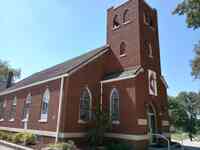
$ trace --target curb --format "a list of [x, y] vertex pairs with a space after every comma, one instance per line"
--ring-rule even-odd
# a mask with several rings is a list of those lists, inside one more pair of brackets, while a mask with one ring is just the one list
[[0, 140], [0, 144], [1, 144], [8, 147], [13, 148], [16, 150], [34, 150], [34, 149], [23, 146], [12, 143], [6, 141]]

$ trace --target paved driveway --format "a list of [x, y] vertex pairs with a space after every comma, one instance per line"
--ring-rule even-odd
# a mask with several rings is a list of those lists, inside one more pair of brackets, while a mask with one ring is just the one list
[[14, 150], [14, 149], [6, 147], [2, 145], [0, 145], [0, 150]]

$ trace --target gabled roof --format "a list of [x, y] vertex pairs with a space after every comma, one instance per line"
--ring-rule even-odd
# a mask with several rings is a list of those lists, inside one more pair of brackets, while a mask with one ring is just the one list
[[100, 82], [104, 83], [116, 81], [127, 79], [133, 78], [137, 76], [139, 73], [143, 71], [143, 68], [140, 66], [136, 66], [131, 68], [130, 68], [126, 70], [120, 72], [116, 72], [109, 74], [104, 77], [103, 81]]
[[105, 76], [104, 79], [105, 80], [115, 79], [119, 78], [123, 78], [135, 75], [137, 72], [141, 67], [142, 66], [136, 66], [130, 69], [119, 72], [116, 72]]
[[106, 44], [105, 46], [92, 50], [82, 55], [69, 60], [42, 71], [34, 74], [16, 83], [11, 87], [5, 90], [1, 91], [0, 90], [0, 95], [5, 95], [2, 93], [7, 93], [16, 89], [24, 87], [28, 85], [29, 85], [46, 80], [59, 76], [69, 73], [80, 66], [81, 65], [88, 62], [89, 60], [98, 55], [100, 55], [107, 51], [109, 48], [108, 44], [107, 46]]

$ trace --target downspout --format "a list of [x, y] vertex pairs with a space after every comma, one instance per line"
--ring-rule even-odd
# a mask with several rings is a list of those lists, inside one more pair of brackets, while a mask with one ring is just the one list
[[56, 134], [56, 138], [55, 143], [59, 142], [58, 141], [59, 135], [60, 124], [61, 116], [61, 112], [63, 100], [63, 95], [64, 81], [64, 77], [65, 79], [64, 75], [61, 79], [60, 91], [59, 102], [59, 106], [57, 120], [57, 125]]

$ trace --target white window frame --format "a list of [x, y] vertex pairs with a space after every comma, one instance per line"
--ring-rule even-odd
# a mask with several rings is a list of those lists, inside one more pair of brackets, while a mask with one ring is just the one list
[[[7, 104], [6, 103], [6, 99], [1, 100], [3, 101], [2, 105], [3, 113], [2, 115], [5, 115], [5, 109]], [[4, 117], [6, 116], [3, 116], [0, 118], [0, 122], [4, 121]]]
[[[14, 122], [15, 121], [15, 117], [16, 117], [16, 105], [17, 105], [17, 97], [15, 96], [14, 99], [12, 100], [12, 104], [11, 104], [11, 110], [10, 110], [10, 113], [11, 113], [10, 115], [13, 113], [14, 113], [14, 116], [11, 116], [12, 118], [10, 118], [10, 120], [9, 120], [10, 122]], [[13, 107], [15, 107], [14, 111], [13, 111]], [[9, 117], [10, 117], [10, 116]]]
[[[48, 120], [49, 107], [50, 97], [50, 91], [48, 87], [43, 94], [42, 99], [41, 110], [40, 114], [40, 118], [39, 122], [47, 122]], [[48, 103], [47, 104], [47, 112], [45, 113], [43, 113], [44, 106], [44, 102]]]
[[[25, 102], [24, 103], [23, 111], [22, 122], [27, 122], [29, 120], [30, 110], [30, 106], [32, 102], [32, 97], [31, 93], [29, 93], [26, 98]], [[24, 109], [26, 109], [26, 117], [24, 117]], [[29, 108], [27, 112], [27, 109], [27, 105], [29, 105]]]
[[[120, 124], [120, 98], [118, 90], [115, 88], [113, 88], [110, 94], [110, 117], [113, 125], [114, 124]], [[114, 92], [116, 92], [118, 96], [118, 111], [119, 115], [118, 113], [119, 116], [118, 120], [113, 120], [112, 118], [112, 114], [113, 110], [112, 112], [113, 108], [113, 101], [112, 97]]]
[[153, 51], [152, 44], [150, 43], [148, 43], [149, 55], [149, 57], [153, 58]]
[[129, 12], [129, 9], [126, 9], [123, 14], [123, 24], [128, 24], [130, 21], [130, 19], [129, 16], [127, 21], [126, 18]]
[[[81, 108], [80, 107], [82, 97], [81, 99], [81, 97], [82, 95], [80, 95], [80, 99], [79, 110], [79, 118], [78, 123], [83, 124], [84, 124], [91, 120], [92, 118], [92, 94], [89, 88], [87, 87], [86, 87], [82, 90], [86, 90], [88, 93], [90, 98], [90, 102], [89, 106], [90, 104], [89, 109], [89, 120], [87, 121], [82, 120], [80, 116], [81, 116]], [[82, 94], [82, 91], [81, 93]]]

